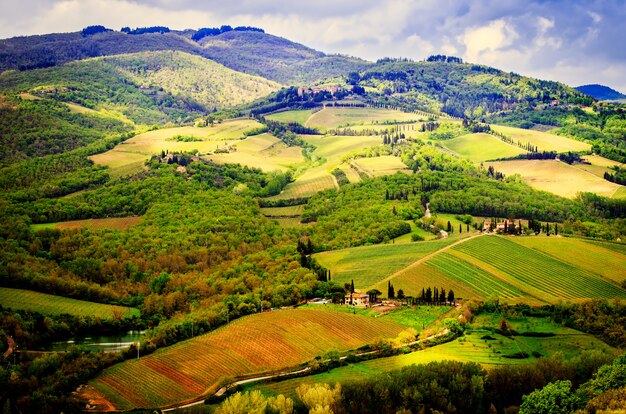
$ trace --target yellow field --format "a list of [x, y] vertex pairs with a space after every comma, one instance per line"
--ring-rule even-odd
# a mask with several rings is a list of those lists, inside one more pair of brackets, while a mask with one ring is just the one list
[[304, 126], [314, 128], [318, 128], [323, 131], [333, 128], [357, 125], [371, 125], [386, 121], [398, 122], [405, 121], [418, 121], [420, 117], [416, 114], [392, 110], [373, 108], [354, 108], [332, 107], [327, 107], [322, 110], [317, 112], [310, 117]]
[[330, 173], [333, 169], [342, 165], [342, 159], [347, 153], [380, 144], [381, 142], [380, 137], [360, 136], [326, 136], [314, 135], [301, 137], [318, 148], [313, 152], [313, 156], [324, 160], [322, 164], [308, 169], [298, 176], [294, 182], [288, 184], [281, 194], [270, 198], [275, 200], [308, 197], [322, 190], [339, 187], [334, 176]]
[[625, 165], [620, 163], [619, 162], [608, 159], [598, 155], [585, 155], [587, 156], [582, 157], [593, 165], [604, 167], [623, 166]]
[[495, 169], [507, 175], [520, 174], [529, 185], [539, 190], [548, 191], [560, 196], [571, 198], [575, 197], [578, 192], [592, 192], [602, 196], [611, 197], [622, 187], [574, 166], [554, 160], [516, 160], [514, 161], [491, 162], [487, 165], [492, 165]]
[[583, 142], [568, 138], [543, 132], [505, 126], [495, 125], [490, 126], [495, 131], [502, 133], [516, 142], [519, 140], [522, 144], [530, 143], [538, 147], [538, 151], [554, 151], [558, 152], [577, 151], [591, 151], [591, 145]]
[[[265, 139], [257, 139], [257, 137], [251, 137], [245, 140], [231, 145], [237, 149], [235, 152], [224, 154], [214, 154], [206, 156], [205, 158], [217, 163], [226, 163], [239, 164], [260, 169], [267, 172], [276, 170], [287, 171], [290, 167], [305, 161], [300, 147], [288, 147], [278, 139], [268, 134], [264, 134]], [[271, 141], [271, 145], [266, 145]], [[254, 140], [251, 142], [246, 142], [250, 140]]]
[[350, 182], [351, 183], [356, 183], [361, 181], [361, 177], [358, 172], [354, 169], [349, 165], [349, 164], [345, 163], [339, 166], [339, 168], [343, 171]]
[[[255, 120], [235, 120], [217, 124], [213, 127], [200, 128], [196, 127], [185, 127], [169, 128], [151, 131], [138, 135], [118, 145], [111, 150], [104, 153], [89, 157], [98, 165], [107, 165], [115, 176], [117, 168], [127, 170], [130, 164], [140, 167], [140, 162], [148, 160], [153, 155], [165, 150], [172, 152], [177, 151], [188, 151], [196, 150], [201, 154], [209, 152], [243, 138], [244, 132], [263, 126]], [[195, 142], [178, 142], [172, 139], [176, 135], [197, 137], [202, 140]]]
[[356, 165], [358, 169], [362, 171], [371, 177], [376, 177], [386, 175], [390, 175], [400, 171], [408, 173], [411, 173], [411, 170], [408, 170], [407, 167], [400, 158], [393, 156], [380, 156], [382, 157], [364, 158], [355, 159], [352, 163]]
[[465, 135], [457, 138], [443, 141], [442, 145], [462, 157], [476, 163], [501, 158], [513, 157], [528, 152], [515, 145], [507, 144], [497, 137], [490, 134], [482, 133]]

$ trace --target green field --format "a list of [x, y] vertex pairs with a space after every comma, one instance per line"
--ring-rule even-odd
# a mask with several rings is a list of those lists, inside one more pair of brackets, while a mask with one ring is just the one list
[[515, 142], [520, 141], [523, 145], [530, 143], [538, 148], [538, 151], [555, 151], [561, 153], [571, 151], [591, 151], [591, 145], [584, 142], [556, 135], [538, 131], [498, 125], [490, 125], [493, 130], [501, 133], [510, 138]]
[[443, 141], [442, 145], [462, 157], [476, 163], [501, 158], [513, 157], [528, 152], [515, 145], [507, 144], [494, 135], [482, 133], [470, 134], [448, 140]]
[[626, 252], [620, 253], [608, 249], [596, 244], [592, 244], [579, 239], [551, 237], [547, 241], [548, 237], [526, 237], [513, 239], [515, 242], [521, 245], [547, 254], [554, 257], [559, 260], [598, 275], [615, 282], [620, 283], [626, 279]]
[[[514, 329], [524, 332], [553, 332], [556, 336], [539, 338], [520, 336], [506, 337], [493, 332], [501, 316], [479, 315], [473, 323], [471, 329], [462, 337], [441, 345], [406, 354], [351, 364], [320, 374], [278, 382], [246, 385], [247, 390], [257, 389], [268, 395], [283, 394], [287, 396], [295, 396], [295, 389], [301, 384], [327, 383], [333, 385], [337, 382], [341, 383], [370, 377], [388, 371], [399, 369], [406, 366], [447, 360], [479, 363], [488, 369], [500, 365], [534, 363], [537, 359], [532, 352], [545, 356], [561, 353], [565, 359], [571, 359], [586, 351], [597, 351], [614, 356], [615, 350], [598, 339], [569, 328], [565, 328], [546, 319], [534, 318], [508, 319]], [[526, 359], [511, 359], [503, 356], [526, 351], [530, 356]], [[487, 340], [486, 336], [493, 338]]]
[[[114, 175], [120, 169], [127, 171], [130, 164], [140, 170], [144, 162], [153, 155], [158, 154], [162, 151], [183, 151], [190, 152], [195, 149], [201, 154], [205, 154], [214, 150], [228, 145], [244, 138], [244, 132], [261, 127], [261, 124], [253, 120], [234, 120], [221, 123], [211, 127], [186, 127], [166, 128], [148, 132], [138, 135], [123, 142], [107, 152], [95, 155], [90, 157], [95, 164], [108, 166]], [[179, 142], [171, 138], [178, 136], [191, 136], [200, 139], [200, 141], [190, 142]]]
[[350, 282], [354, 279], [355, 287], [360, 289], [372, 286], [380, 280], [422, 258], [452, 243], [452, 240], [444, 239], [407, 244], [391, 244], [359, 247], [320, 253], [313, 255], [321, 265], [331, 270], [333, 280], [341, 284]]
[[139, 311], [134, 308], [96, 303], [68, 298], [26, 290], [0, 287], [0, 303], [3, 307], [18, 310], [25, 310], [32, 311], [48, 315], [54, 315], [67, 314], [84, 317], [90, 316], [105, 319], [120, 318], [122, 317], [139, 316]]
[[[458, 237], [426, 242], [404, 243], [360, 247], [319, 253], [314, 256], [322, 266], [330, 269], [333, 279], [339, 283], [349, 283], [353, 280], [359, 290], [375, 288], [385, 293], [389, 277], [396, 290], [403, 289], [406, 295], [418, 296], [423, 288], [435, 286], [454, 291], [457, 298], [469, 298], [484, 299], [491, 297], [498, 297], [508, 302], [523, 301], [532, 304], [554, 303], [560, 300], [580, 300], [592, 298], [626, 298], [626, 291], [617, 285], [626, 278], [626, 253], [609, 247], [579, 240], [554, 237], [529, 237], [513, 238], [494, 236], [484, 236], [462, 241]], [[450, 249], [440, 250], [455, 242], [460, 242]]]
[[393, 156], [381, 156], [379, 157], [353, 159], [352, 163], [357, 171], [361, 171], [371, 177], [376, 177], [386, 175], [390, 175], [400, 171], [409, 173], [412, 171], [407, 169], [407, 167], [400, 158]]
[[287, 123], [296, 123], [300, 124], [304, 126], [313, 113], [311, 110], [294, 110], [290, 111], [277, 112], [264, 117], [270, 120]]
[[374, 341], [378, 338], [395, 338], [405, 327], [391, 320], [383, 320], [332, 310], [307, 308], [293, 310], [275, 311], [243, 317], [210, 333], [158, 350], [152, 354], [137, 360], [129, 360], [107, 369], [90, 384], [116, 406], [126, 410], [136, 407], [159, 407], [189, 400], [211, 391], [216, 391], [223, 381], [237, 377], [253, 375], [297, 366], [332, 350], [343, 351], [354, 349]]
[[617, 191], [623, 187], [574, 166], [555, 160], [517, 160], [511, 161], [491, 162], [487, 164], [506, 175], [520, 174], [530, 186], [539, 190], [547, 191], [564, 197], [573, 198], [580, 192], [591, 192], [608, 197], [614, 196]]
[[[549, 255], [521, 245], [507, 238], [492, 236], [485, 236], [470, 240], [465, 243], [455, 246], [452, 250], [468, 256], [473, 259], [473, 264], [487, 269], [491, 266], [496, 269], [493, 277], [500, 277], [505, 282], [516, 287], [528, 296], [552, 303], [562, 300], [576, 300], [592, 298], [626, 298], [626, 291], [615, 284], [607, 281], [600, 276], [585, 270], [578, 262], [574, 265], [559, 260]], [[493, 292], [497, 297], [500, 292]]]
[[322, 131], [334, 128], [358, 125], [372, 125], [385, 122], [395, 122], [418, 121], [421, 117], [416, 114], [393, 110], [374, 108], [327, 107], [322, 110], [317, 112], [310, 117], [304, 126], [313, 128], [317, 128]]

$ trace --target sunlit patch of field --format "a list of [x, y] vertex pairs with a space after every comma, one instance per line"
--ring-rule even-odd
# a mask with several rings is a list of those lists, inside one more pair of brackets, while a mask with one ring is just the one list
[[[201, 128], [197, 127], [182, 127], [161, 129], [140, 134], [123, 142], [107, 152], [89, 157], [97, 164], [110, 166], [112, 175], [121, 175], [115, 170], [122, 169], [129, 172], [129, 164], [140, 168], [139, 162], [148, 160], [151, 156], [166, 151], [172, 152], [181, 151], [190, 152], [196, 149], [200, 154], [210, 152], [244, 138], [244, 132], [263, 126], [255, 120], [235, 120], [223, 122], [212, 127]], [[192, 137], [199, 139], [199, 141], [189, 142], [179, 142], [172, 138], [177, 136]], [[131, 169], [131, 171], [141, 171], [137, 170]]]
[[556, 135], [538, 131], [498, 125], [492, 125], [491, 128], [495, 131], [499, 132], [510, 138], [515, 142], [520, 141], [522, 145], [529, 143], [537, 147], [539, 151], [554, 151], [558, 152], [579, 151], [591, 151], [591, 145], [584, 142]]
[[310, 110], [295, 110], [289, 111], [278, 112], [265, 116], [265, 118], [270, 120], [287, 123], [297, 123], [303, 125], [305, 125], [308, 119], [312, 116], [313, 112]]
[[550, 192], [560, 196], [571, 198], [575, 197], [578, 192], [591, 192], [608, 197], [612, 197], [621, 186], [603, 179], [591, 173], [582, 170], [574, 166], [555, 160], [515, 160], [511, 161], [491, 162], [487, 165], [492, 165], [495, 169], [507, 175], [520, 174], [529, 185], [536, 189]]
[[353, 160], [352, 162], [357, 165], [359, 169], [366, 173], [368, 176], [375, 177], [386, 175], [390, 175], [400, 171], [402, 172], [411, 173], [411, 172], [400, 158], [393, 156], [380, 156], [382, 157], [362, 158]]
[[134, 216], [130, 217], [120, 217], [108, 218], [94, 219], [78, 220], [54, 223], [36, 224], [32, 225], [32, 229], [35, 231], [47, 228], [66, 229], [84, 228], [91, 229], [126, 229], [140, 223], [142, 218], [139, 216]]
[[306, 127], [318, 128], [323, 131], [334, 128], [356, 125], [371, 125], [383, 122], [394, 122], [417, 121], [420, 119], [420, 115], [400, 111], [376, 108], [327, 107], [322, 110], [317, 112], [310, 117], [306, 123]]
[[504, 142], [497, 137], [490, 134], [481, 133], [465, 135], [457, 138], [443, 141], [442, 145], [462, 157], [468, 159], [473, 162], [479, 162], [501, 158], [513, 157], [528, 152], [515, 145], [511, 145]]

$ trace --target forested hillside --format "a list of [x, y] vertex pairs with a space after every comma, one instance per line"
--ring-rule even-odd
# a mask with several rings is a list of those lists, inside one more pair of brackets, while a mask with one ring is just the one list
[[286, 39], [257, 31], [242, 31], [232, 30], [212, 36], [200, 37], [197, 42], [192, 39], [198, 31], [171, 31], [165, 32], [140, 31], [135, 34], [131, 32], [104, 31], [86, 35], [79, 33], [69, 33], [22, 37], [0, 40], [0, 72], [11, 69], [24, 70], [55, 66], [72, 61], [95, 57], [135, 53], [149, 51], [178, 51], [190, 53], [213, 60], [235, 70], [264, 77], [284, 84], [307, 83], [330, 77], [339, 76], [350, 71], [363, 69], [371, 64], [362, 60], [335, 55], [327, 55]]

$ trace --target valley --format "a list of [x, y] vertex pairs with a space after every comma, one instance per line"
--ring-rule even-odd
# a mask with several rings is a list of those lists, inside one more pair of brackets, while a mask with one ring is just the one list
[[[374, 63], [341, 55], [328, 55], [250, 27], [173, 31], [157, 27], [116, 32], [94, 27], [84, 32], [0, 40], [0, 47], [0, 349], [7, 352], [0, 365], [1, 405], [11, 412], [160, 411], [226, 413], [227, 407], [257, 399], [276, 412], [307, 412], [304, 394], [334, 395], [334, 412], [400, 412], [404, 403], [451, 412], [500, 412], [522, 406], [523, 397], [558, 380], [589, 387], [615, 364], [621, 370], [626, 339], [626, 248], [625, 107], [619, 103], [598, 101], [571, 87], [437, 55], [420, 62], [387, 58]], [[47, 351], [52, 343], [94, 336], [117, 337], [130, 331], [142, 333], [122, 348], [103, 353], [77, 344], [61, 352]], [[69, 47], [44, 55], [50, 40]], [[84, 49], [96, 45], [100, 53], [92, 57]], [[398, 387], [413, 390], [398, 399]]]

